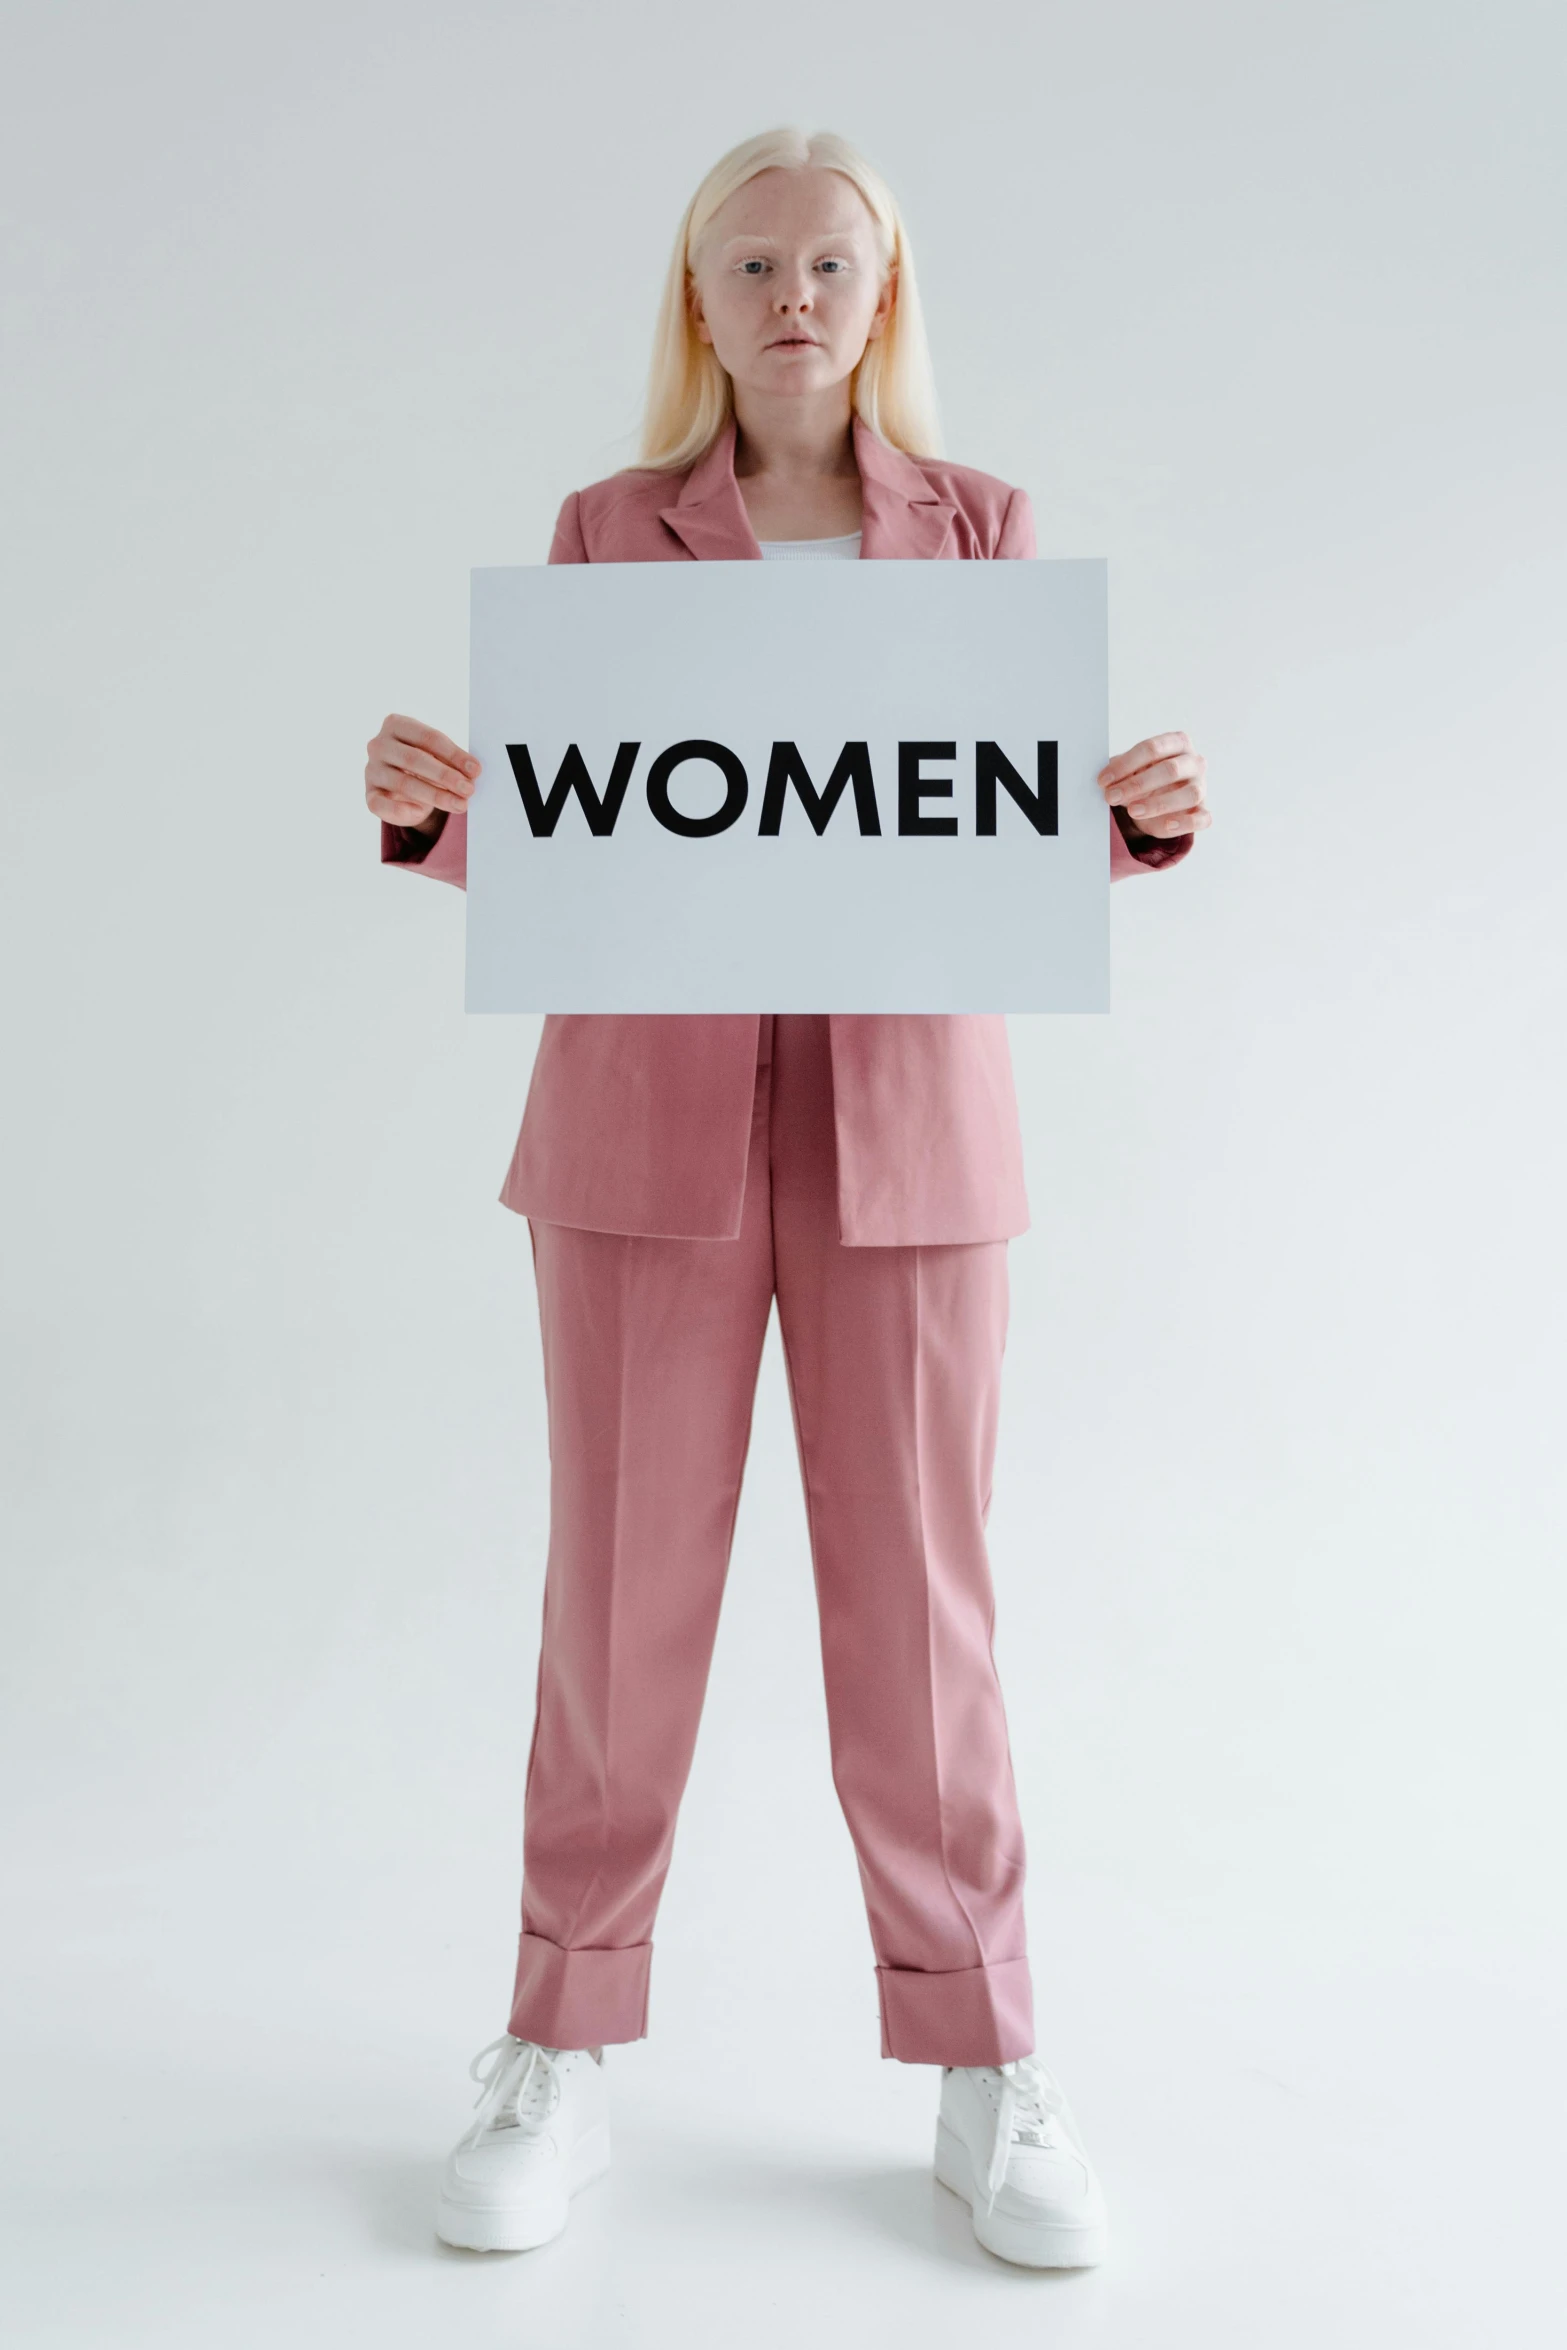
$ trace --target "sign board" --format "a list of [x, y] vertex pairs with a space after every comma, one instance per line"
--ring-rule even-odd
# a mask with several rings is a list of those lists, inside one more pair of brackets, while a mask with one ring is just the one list
[[1109, 813], [1095, 779], [1108, 754], [1106, 567], [1099, 561], [751, 561], [481, 568], [472, 574], [470, 746], [483, 764], [469, 813], [466, 1004], [473, 1012], [1082, 1012], [1108, 1009]]

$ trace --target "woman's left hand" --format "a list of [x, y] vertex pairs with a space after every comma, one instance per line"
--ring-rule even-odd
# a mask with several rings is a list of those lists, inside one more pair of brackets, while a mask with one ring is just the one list
[[1124, 806], [1128, 819], [1139, 832], [1164, 840], [1207, 828], [1213, 820], [1205, 796], [1205, 760], [1182, 731], [1149, 737], [1111, 760], [1099, 772], [1098, 779], [1108, 804]]

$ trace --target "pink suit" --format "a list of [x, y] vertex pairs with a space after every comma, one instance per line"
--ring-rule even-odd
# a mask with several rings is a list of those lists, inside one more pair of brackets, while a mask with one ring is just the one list
[[[768, 1312], [777, 1297], [813, 1548], [835, 1781], [856, 1846], [877, 1965], [884, 2054], [928, 2063], [997, 2063], [1034, 2047], [1022, 1904], [1024, 1850], [991, 1645], [993, 1606], [985, 1541], [1006, 1309], [1005, 1241], [1028, 1226], [1016, 1108], [1003, 1020], [997, 1016], [549, 1016], [502, 1200], [530, 1218], [543, 1333], [551, 1454], [551, 1530], [537, 1704], [527, 1781], [522, 1932], [510, 2030], [553, 2046], [588, 2046], [643, 2034], [652, 1932], [705, 1691]], [[732, 424], [686, 477], [632, 470], [572, 495], [561, 510], [551, 561], [735, 559], [760, 555], [733, 472]], [[1034, 553], [1027, 496], [973, 470], [901, 456], [856, 422], [865, 557], [995, 559]], [[436, 840], [384, 827], [383, 858], [462, 884], [466, 820], [451, 816]], [[1111, 824], [1111, 878], [1177, 861], [1192, 843], [1134, 837]]]

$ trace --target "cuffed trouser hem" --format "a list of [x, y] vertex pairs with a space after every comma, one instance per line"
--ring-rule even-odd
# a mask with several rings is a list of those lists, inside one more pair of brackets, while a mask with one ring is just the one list
[[513, 2036], [554, 2048], [580, 2049], [637, 2040], [646, 2035], [651, 1942], [623, 1948], [564, 1948], [526, 1931], [521, 1936], [512, 2010], [508, 2028]]
[[1026, 1957], [973, 1968], [941, 1972], [882, 1967], [876, 1968], [882, 2027], [882, 2055], [907, 2062], [962, 2066], [996, 2065], [1034, 2052], [1031, 1977]]

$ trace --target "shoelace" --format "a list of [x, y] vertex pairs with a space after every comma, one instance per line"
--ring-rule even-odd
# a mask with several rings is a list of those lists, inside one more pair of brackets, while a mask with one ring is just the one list
[[520, 2125], [525, 2101], [531, 2109], [526, 2120], [534, 2127], [540, 2126], [554, 2110], [561, 2096], [561, 2077], [554, 2061], [556, 2052], [534, 2043], [504, 2034], [477, 2053], [469, 2067], [469, 2077], [481, 2084], [474, 2120], [461, 2143], [465, 2147], [473, 2145], [509, 2105], [515, 2107]]
[[1004, 2179], [1014, 2138], [1023, 2143], [1049, 2144], [1050, 2125], [1058, 2120], [1069, 2126], [1070, 2118], [1063, 2091], [1036, 2057], [1030, 2056], [1007, 2061], [995, 2069], [1002, 2084], [991, 2157], [987, 2177], [987, 2212], [992, 2210]]

